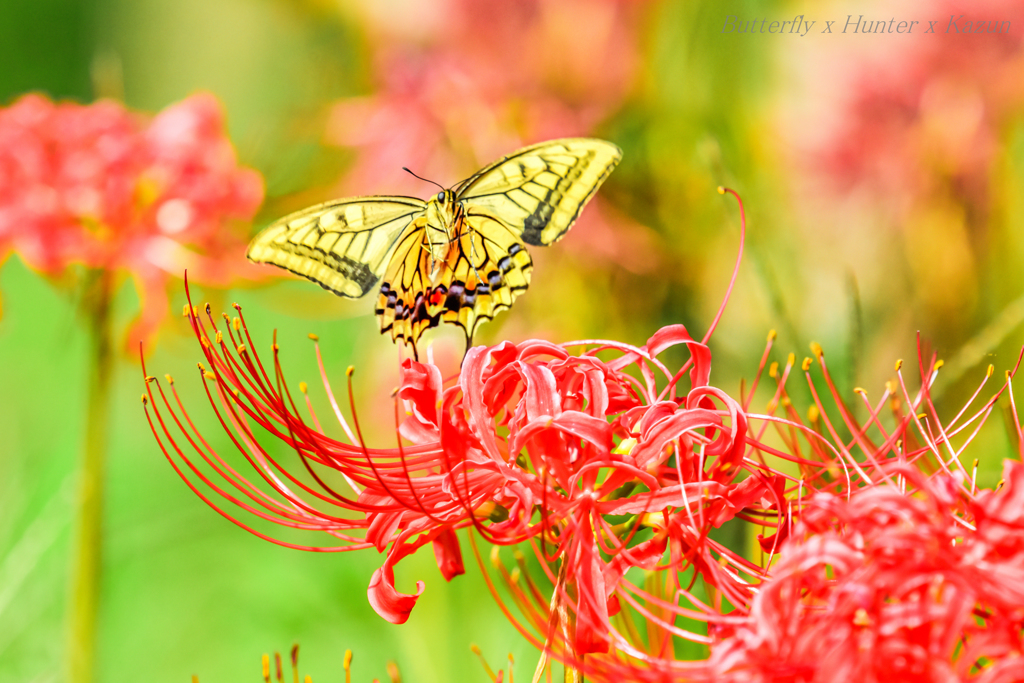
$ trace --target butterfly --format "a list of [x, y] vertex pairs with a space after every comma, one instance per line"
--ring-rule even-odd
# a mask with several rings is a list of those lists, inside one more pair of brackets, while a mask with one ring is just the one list
[[621, 150], [614, 144], [597, 139], [569, 138], [538, 143], [505, 156], [450, 189], [443, 189], [428, 200], [399, 196], [367, 196], [334, 200], [304, 209], [278, 220], [254, 237], [246, 254], [254, 262], [272, 264], [298, 274], [343, 297], [361, 298], [377, 286], [376, 312], [382, 333], [409, 344], [416, 356], [416, 343], [424, 331], [445, 322], [462, 327], [468, 348], [479, 325], [509, 307], [529, 286], [533, 264], [525, 245], [546, 246], [558, 241], [571, 227], [586, 204], [621, 159]]

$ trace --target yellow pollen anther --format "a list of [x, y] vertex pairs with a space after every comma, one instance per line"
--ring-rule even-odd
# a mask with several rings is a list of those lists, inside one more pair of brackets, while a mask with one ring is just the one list
[[280, 347], [279, 347], [277, 343], [273, 343], [271, 346], [271, 349], [274, 354], [278, 353]]
[[898, 359], [895, 364], [895, 371], [899, 372], [901, 369], [903, 363], [903, 359]]
[[810, 342], [810, 348], [815, 357], [821, 358], [823, 355], [823, 350], [820, 344], [816, 342]]
[[208, 316], [212, 314], [212, 309], [211, 304], [207, 302], [205, 305], [205, 310]]
[[237, 352], [239, 355], [244, 354], [246, 353], [247, 349], [245, 345], [246, 344], [240, 344], [237, 348]]
[[144, 405], [148, 404], [148, 397], [146, 394], [142, 394], [141, 397], [141, 401]]
[[809, 357], [805, 357], [802, 363], [802, 370], [805, 372], [809, 370], [813, 362], [813, 359]]
[[866, 391], [861, 387], [855, 387], [853, 391], [858, 394], [862, 395], [866, 397]]
[[173, 377], [169, 374], [165, 374], [165, 378], [166, 380], [169, 384], [173, 384], [174, 382]]
[[783, 397], [781, 401], [781, 404], [784, 408], [788, 408], [792, 405], [791, 400], [787, 397]]
[[198, 361], [197, 366], [200, 370], [205, 372], [205, 367], [203, 363]]
[[772, 362], [769, 367], [769, 376], [773, 379], [778, 377], [778, 362]]
[[787, 366], [793, 366], [795, 363], [795, 353], [791, 352], [788, 356], [787, 361]]
[[262, 666], [263, 676], [266, 683], [270, 683], [270, 660], [269, 655], [265, 653], [262, 657]]
[[886, 386], [887, 390], [890, 394], [897, 394], [897, 383], [891, 380], [886, 382]]
[[994, 374], [994, 365], [990, 364], [989, 365], [986, 372], [986, 377], [989, 378]]
[[816, 405], [811, 405], [808, 409], [807, 413], [808, 421], [813, 423], [818, 421], [820, 417], [820, 411]]
[[498, 546], [494, 546], [491, 550], [490, 555], [490, 560], [492, 564], [495, 568], [500, 568], [503, 566], [500, 559], [499, 550]]
[[303, 381], [300, 381], [299, 386], [300, 392], [306, 395], [307, 391], [308, 387], [307, 388], [307, 383]]
[[919, 419], [927, 419], [927, 413], [922, 412], [922, 413], [917, 414], [916, 417]]
[[145, 380], [147, 383], [155, 381], [156, 378], [152, 376], [148, 376], [148, 374], [145, 378]]
[[201, 336], [200, 339], [201, 346], [205, 347], [203, 348], [207, 348], [211, 345], [210, 344], [208, 340], [205, 336]]
[[774, 341], [777, 337], [777, 333], [775, 329], [771, 329], [768, 334], [767, 339], [768, 343]]
[[188, 303], [183, 305], [182, 313], [183, 317], [188, 317], [190, 311]]
[[1010, 371], [1006, 369], [1005, 374], [1005, 381], [1008, 382], [1010, 381], [1011, 377], [1012, 376]]
[[354, 366], [350, 365], [346, 370], [346, 376], [350, 377], [353, 375], [354, 371]]
[[319, 339], [318, 335], [311, 333], [310, 332], [308, 336], [312, 341], [317, 342]]
[[209, 371], [205, 371], [204, 374], [205, 377], [210, 380], [215, 380], [216, 376], [213, 372]]
[[509, 580], [510, 584], [514, 585], [518, 583], [520, 576], [520, 571], [519, 567], [514, 567], [510, 573]]
[[197, 306], [193, 306], [192, 309], [192, 313], [194, 317], [198, 318], [199, 314], [199, 309]]
[[233, 302], [235, 303], [232, 303], [232, 307], [237, 311], [239, 311], [241, 310], [241, 306], [237, 302]]
[[940, 359], [941, 360], [937, 360], [934, 366], [934, 370], [937, 370], [944, 366], [944, 360]]
[[235, 331], [239, 331], [241, 327], [241, 321], [239, 317], [234, 317], [232, 320], [232, 327], [233, 327]]
[[215, 337], [215, 341], [218, 345], [223, 343], [223, 337], [222, 332], [218, 331]]
[[717, 189], [718, 193], [723, 195], [726, 193], [726, 189], [722, 186], [718, 186]]

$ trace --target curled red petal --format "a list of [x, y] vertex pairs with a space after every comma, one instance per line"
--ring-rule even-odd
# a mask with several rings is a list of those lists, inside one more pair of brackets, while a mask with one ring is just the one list
[[454, 577], [466, 573], [457, 536], [453, 529], [449, 528], [436, 535], [432, 543], [436, 561], [442, 574], [447, 581], [451, 581]]
[[401, 367], [401, 384], [398, 397], [407, 402], [410, 413], [400, 426], [400, 434], [414, 443], [427, 443], [436, 441], [439, 437], [438, 407], [442, 396], [442, 380], [440, 370], [436, 365], [420, 363], [406, 358]]
[[413, 595], [399, 593], [395, 588], [394, 581], [393, 565], [407, 553], [400, 546], [398, 550], [393, 549], [385, 561], [384, 565], [374, 572], [367, 590], [368, 599], [372, 607], [381, 617], [394, 624], [401, 624], [406, 622], [410, 613], [419, 597], [423, 593], [425, 586], [424, 581], [417, 581], [417, 592]]

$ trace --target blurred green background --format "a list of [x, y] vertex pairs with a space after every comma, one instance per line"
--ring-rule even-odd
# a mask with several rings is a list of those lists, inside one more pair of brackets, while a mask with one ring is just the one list
[[[955, 406], [993, 362], [1000, 377], [1024, 341], [1024, 247], [1021, 4], [985, 1], [971, 10], [1015, 22], [1011, 36], [821, 36], [823, 21], [861, 12], [939, 19], [958, 8], [950, 3], [913, 3], [896, 10], [806, 3], [560, 0], [544, 3], [391, 0], [375, 4], [346, 0], [5, 0], [0, 11], [0, 97], [4, 105], [28, 90], [83, 102], [110, 96], [140, 110], [156, 111], [201, 89], [221, 99], [240, 161], [264, 174], [268, 197], [252, 231], [290, 210], [345, 193], [428, 193], [398, 169], [404, 164], [447, 185], [520, 144], [565, 134], [600, 135], [622, 146], [625, 158], [574, 231], [552, 250], [536, 251], [533, 290], [484, 331], [480, 340], [610, 338], [641, 344], [662, 324], [682, 322], [700, 337], [720, 304], [739, 242], [736, 206], [713, 191], [720, 183], [738, 189], [747, 205], [750, 232], [735, 293], [712, 343], [715, 384], [732, 390], [754, 373], [768, 329], [779, 329], [777, 360], [820, 341], [843, 392], [862, 385], [876, 398], [898, 357], [914, 358], [916, 330], [948, 363], [940, 388], [941, 406]], [[312, 554], [279, 548], [244, 533], [211, 511], [177, 479], [152, 439], [138, 399], [143, 387], [138, 360], [124, 353], [117, 362], [106, 507], [99, 681], [258, 681], [260, 653], [302, 644], [301, 669], [316, 681], [341, 681], [343, 651], [355, 650], [355, 679], [386, 678], [384, 663], [393, 658], [409, 681], [485, 680], [468, 644], [475, 641], [495, 666], [511, 651], [527, 676], [537, 657], [500, 617], [464, 544], [468, 573], [446, 586], [427, 551], [399, 566], [400, 591], [422, 577], [428, 586], [407, 625], [388, 625], [369, 608], [364, 589], [383, 558], [372, 553]], [[0, 682], [61, 681], [73, 493], [85, 412], [87, 343], [74, 289], [36, 276], [14, 255], [1, 269], [0, 369]], [[355, 365], [371, 442], [392, 444], [389, 390], [397, 381], [396, 350], [377, 330], [368, 303], [337, 300], [310, 283], [283, 280], [265, 287], [197, 292], [197, 301], [241, 302], [258, 344], [277, 328], [287, 377], [316, 384], [317, 370], [308, 332], [319, 334], [329, 375], [342, 384], [345, 366]], [[225, 448], [194, 371], [200, 355], [184, 319], [167, 321], [147, 365], [151, 374], [171, 373], [209, 439]], [[819, 24], [808, 36], [722, 33], [726, 18], [788, 20], [802, 13]], [[996, 418], [981, 483], [993, 484], [1009, 445]], [[123, 330], [138, 310], [138, 298], [127, 280], [118, 288], [115, 329]], [[434, 332], [436, 355], [451, 365], [462, 352], [458, 333]], [[185, 300], [180, 285], [172, 294], [173, 310]]]

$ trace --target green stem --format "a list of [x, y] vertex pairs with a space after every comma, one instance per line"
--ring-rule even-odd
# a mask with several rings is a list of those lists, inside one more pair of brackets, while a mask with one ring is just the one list
[[84, 447], [81, 466], [76, 527], [74, 564], [72, 568], [69, 658], [69, 683], [93, 683], [95, 670], [96, 632], [99, 598], [102, 540], [102, 521], [105, 460], [107, 447], [113, 353], [110, 326], [110, 314], [112, 285], [110, 272], [97, 270], [90, 273], [83, 298], [83, 308], [88, 320], [91, 346]]

